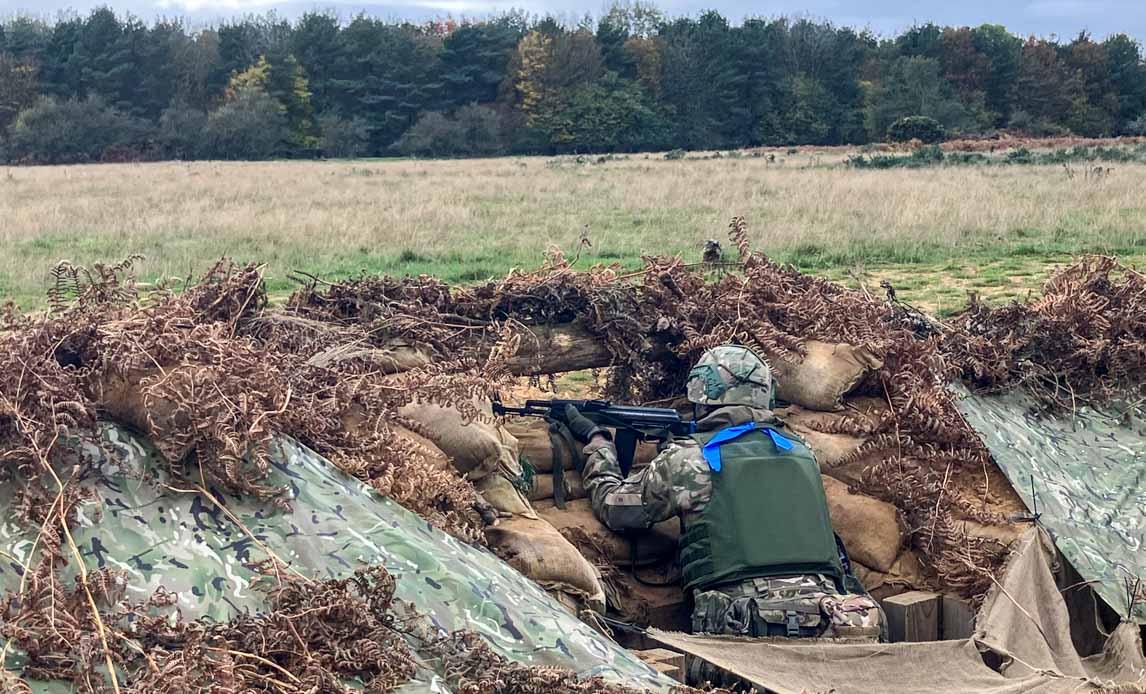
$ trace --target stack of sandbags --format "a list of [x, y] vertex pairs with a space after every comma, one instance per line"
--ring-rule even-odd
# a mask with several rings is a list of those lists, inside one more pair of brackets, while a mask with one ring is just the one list
[[[533, 470], [532, 483], [526, 494], [530, 502], [535, 502], [554, 498], [554, 480], [553, 476], [554, 458], [550, 437], [548, 423], [541, 419], [529, 418], [515, 418], [506, 422], [505, 427], [518, 443], [519, 454], [522, 465], [528, 464]], [[580, 449], [572, 452], [566, 450], [562, 453], [565, 500], [585, 497], [584, 487], [581, 479], [574, 467], [573, 454], [581, 455]]]
[[[550, 437], [549, 425], [546, 421], [536, 418], [519, 418], [508, 419], [505, 424], [505, 428], [517, 441], [522, 461], [529, 463], [538, 476], [552, 472], [554, 465], [554, 454]], [[658, 453], [655, 442], [637, 442], [633, 465], [634, 469], [647, 465]], [[565, 450], [560, 454], [564, 464], [563, 468], [567, 471], [575, 470], [572, 454]], [[579, 444], [574, 452], [578, 457], [582, 457]]]
[[597, 571], [555, 527], [538, 517], [516, 484], [522, 477], [517, 439], [504, 428], [493, 423], [489, 402], [477, 404], [479, 411], [490, 418], [466, 421], [458, 410], [430, 404], [414, 404], [403, 407], [399, 414], [416, 425], [421, 433], [448, 456], [455, 468], [472, 481], [485, 500], [503, 515], [497, 523], [486, 530], [486, 538], [495, 553], [524, 575], [535, 581], [576, 614], [586, 607], [599, 612], [604, 610], [605, 596]]
[[[534, 472], [531, 486], [526, 493], [532, 503], [553, 499], [555, 481], [553, 476], [554, 456], [548, 423], [543, 420], [534, 418], [516, 418], [506, 422], [505, 427], [517, 441], [522, 462], [528, 463]], [[573, 455], [583, 457], [579, 444], [573, 452], [564, 449], [560, 455], [563, 465], [564, 500], [582, 499], [587, 496], [581, 476], [576, 470]], [[638, 442], [634, 458], [634, 469], [647, 465], [657, 454], [656, 444], [649, 442]]]
[[810, 409], [821, 411], [836, 411], [843, 408], [842, 400], [869, 372], [882, 366], [882, 362], [866, 348], [845, 344], [835, 344], [811, 340], [805, 342], [805, 355], [800, 361], [790, 360], [779, 354], [765, 354], [776, 381], [776, 394], [778, 399]]
[[467, 421], [457, 409], [428, 403], [413, 403], [402, 408], [398, 413], [405, 419], [415, 425], [419, 433], [431, 441], [449, 457], [456, 470], [474, 483], [475, 488], [492, 507], [502, 513], [532, 516], [532, 511], [526, 499], [513, 483], [522, 476], [516, 439], [509, 432], [493, 423], [492, 412], [489, 402], [475, 403], [483, 418]]
[[928, 586], [921, 563], [913, 550], [904, 547], [908, 539], [897, 508], [893, 505], [865, 495], [852, 493], [845, 483], [824, 474], [822, 478], [833, 526], [847, 549], [856, 576], [869, 592], [877, 599]]
[[[556, 482], [552, 472], [535, 472], [530, 485], [526, 493], [528, 499], [537, 509], [537, 502], [553, 501], [555, 497], [555, 490]], [[587, 495], [581, 475], [574, 470], [565, 470], [562, 475], [563, 497], [566, 501], [580, 499], [584, 499]]]

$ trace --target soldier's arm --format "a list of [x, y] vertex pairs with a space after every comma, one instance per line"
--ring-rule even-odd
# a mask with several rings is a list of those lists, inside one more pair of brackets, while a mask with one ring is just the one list
[[614, 443], [603, 436], [596, 436], [583, 448], [587, 458], [582, 474], [584, 485], [588, 493], [595, 516], [612, 530], [647, 529], [656, 523], [684, 512], [679, 502], [682, 497], [676, 469], [680, 465], [679, 456], [674, 456], [672, 451], [663, 452], [643, 470], [623, 479]]

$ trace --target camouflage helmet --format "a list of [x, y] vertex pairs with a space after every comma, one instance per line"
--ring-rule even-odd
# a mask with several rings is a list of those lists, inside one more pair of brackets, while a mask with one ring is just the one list
[[687, 394], [690, 401], [697, 404], [715, 406], [742, 405], [759, 408], [771, 407], [773, 384], [770, 368], [764, 360], [747, 347], [732, 345], [724, 345], [708, 350], [698, 361], [689, 374], [687, 385]]

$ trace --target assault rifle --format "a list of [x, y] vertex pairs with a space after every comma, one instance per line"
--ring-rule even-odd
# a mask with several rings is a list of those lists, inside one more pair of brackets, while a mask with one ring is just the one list
[[[527, 400], [523, 408], [506, 406], [498, 401], [493, 401], [493, 413], [498, 416], [511, 415], [543, 418], [550, 423], [551, 442], [554, 448], [555, 459], [560, 453], [559, 436], [569, 446], [573, 455], [579, 454], [563, 423], [563, 414], [567, 405], [572, 405], [584, 416], [599, 426], [615, 430], [614, 439], [622, 474], [627, 475], [632, 466], [637, 441], [666, 441], [676, 437], [687, 436], [694, 432], [694, 423], [686, 420], [674, 409], [615, 405], [604, 400], [579, 400], [555, 399], [551, 400]], [[561, 464], [556, 458], [554, 464], [555, 477]]]

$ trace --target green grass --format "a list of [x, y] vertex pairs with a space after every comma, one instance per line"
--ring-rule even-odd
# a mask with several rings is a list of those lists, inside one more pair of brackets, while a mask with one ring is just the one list
[[300, 270], [331, 280], [360, 274], [433, 274], [450, 283], [472, 283], [539, 265], [548, 247], [557, 246], [573, 258], [583, 232], [592, 240], [576, 265], [615, 264], [626, 270], [640, 268], [643, 254], [679, 254], [689, 261], [699, 260], [705, 238], [722, 240], [728, 254], [727, 223], [734, 214], [746, 217], [753, 247], [805, 271], [854, 284], [857, 276], [874, 295], [882, 278], [892, 282], [901, 298], [943, 314], [963, 304], [967, 290], [979, 290], [991, 300], [1007, 300], [1037, 288], [1050, 271], [1081, 253], [1115, 254], [1133, 263], [1146, 259], [1146, 164], [1119, 160], [1101, 182], [1066, 175], [1062, 164], [860, 169], [843, 166], [841, 152], [777, 157], [696, 155], [669, 162], [659, 155], [576, 162], [576, 158], [424, 162], [404, 161], [217, 163], [11, 168], [0, 171], [0, 244], [0, 296], [30, 309], [43, 305], [48, 271], [60, 258], [83, 264], [116, 261], [134, 252], [145, 255], [138, 278], [144, 282], [199, 274], [220, 257], [265, 263], [268, 286], [277, 299], [295, 288], [291, 271]]
[[[1038, 287], [1051, 271], [1081, 253], [1117, 254], [1130, 264], [1146, 264], [1146, 246], [1140, 236], [1098, 241], [1075, 230], [1043, 233], [1025, 229], [996, 242], [973, 245], [954, 257], [949, 248], [925, 243], [860, 242], [841, 248], [807, 242], [771, 255], [775, 261], [794, 264], [800, 270], [855, 286], [856, 267], [860, 267], [870, 292], [879, 293], [879, 279], [891, 280], [901, 298], [942, 314], [962, 305], [968, 292], [975, 289], [990, 300], [1008, 300]], [[329, 257], [313, 258], [289, 249], [276, 249], [276, 239], [254, 235], [231, 238], [229, 252], [237, 258], [269, 258], [268, 289], [274, 299], [282, 299], [298, 285], [288, 276], [294, 268], [331, 280], [362, 274], [433, 275], [451, 283], [476, 283], [505, 275], [512, 270], [536, 267], [542, 258], [525, 252], [503, 252], [491, 247], [432, 253], [406, 248], [394, 253], [376, 253], [367, 248], [349, 249]], [[15, 251], [46, 270], [58, 259], [80, 250], [118, 258], [122, 251], [109, 237], [65, 235], [37, 238], [19, 245]], [[598, 245], [584, 252], [576, 265], [586, 268], [594, 264], [615, 264], [628, 271], [642, 267], [639, 249]], [[11, 278], [0, 273], [0, 295], [10, 298], [23, 308], [32, 309], [43, 304], [42, 290], [16, 292]], [[145, 285], [161, 278], [159, 273], [147, 270], [146, 262], [138, 277]], [[193, 276], [205, 268], [189, 267], [178, 277]], [[165, 249], [143, 248], [155, 254]], [[565, 249], [571, 258], [576, 249]]]

